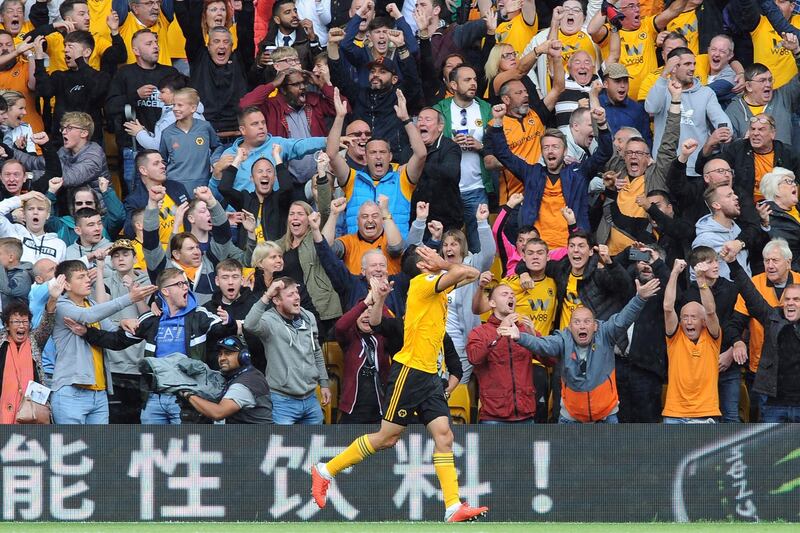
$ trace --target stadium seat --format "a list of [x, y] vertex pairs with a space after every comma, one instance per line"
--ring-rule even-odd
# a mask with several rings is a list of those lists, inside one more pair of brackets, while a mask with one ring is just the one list
[[344, 373], [344, 357], [342, 349], [336, 341], [329, 341], [324, 343], [323, 348], [323, 354], [328, 372], [336, 376], [341, 384]]
[[459, 384], [453, 391], [449, 399], [448, 403], [453, 421], [455, 423], [470, 424], [472, 419], [471, 412], [472, 407], [470, 395], [468, 388], [466, 384]]
[[[326, 406], [321, 406], [322, 408], [325, 424], [334, 424], [337, 418], [336, 407], [338, 404], [338, 397], [339, 389], [337, 380], [329, 380], [329, 386], [332, 400]], [[316, 392], [317, 399], [321, 402], [321, 395], [320, 388], [318, 385]]]

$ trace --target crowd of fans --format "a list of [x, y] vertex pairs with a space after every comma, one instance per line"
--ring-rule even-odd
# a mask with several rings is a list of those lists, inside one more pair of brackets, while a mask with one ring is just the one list
[[[402, 327], [417, 246], [436, 248], [446, 265], [464, 264], [481, 272], [480, 279], [449, 292], [444, 348], [439, 367], [445, 396], [468, 389], [484, 423], [800, 421], [800, 217], [797, 186], [800, 169], [800, 9], [790, 0], [528, 0], [407, 0], [397, 3], [369, 0], [4, 0], [0, 5], [0, 256], [2, 423], [13, 423], [29, 380], [48, 386], [54, 423], [170, 423], [208, 419], [252, 423], [323, 423], [323, 407], [342, 423], [377, 423], [387, 408], [384, 392], [393, 354], [415, 333]], [[142, 361], [177, 353], [221, 370], [227, 381], [221, 398], [204, 399], [197, 391], [148, 392]]]

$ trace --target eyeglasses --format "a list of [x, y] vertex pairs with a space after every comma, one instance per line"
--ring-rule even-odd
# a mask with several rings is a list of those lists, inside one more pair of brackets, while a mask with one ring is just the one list
[[467, 111], [466, 109], [462, 109], [460, 110], [461, 116], [461, 120], [460, 124], [462, 127], [467, 125]]
[[630, 4], [629, 4], [622, 6], [619, 7], [620, 10], [627, 10], [640, 7], [638, 3], [632, 3]]
[[754, 78], [749, 80], [745, 80], [747, 81], [755, 83], [770, 83], [770, 84], [774, 82], [774, 78], [771, 76], [767, 76], [769, 77], [759, 78]]
[[188, 288], [189, 286], [189, 282], [185, 280], [182, 280], [163, 287], [164, 289], [174, 287], [184, 288]]
[[705, 172], [704, 175], [717, 174], [722, 175], [733, 176], [734, 174], [734, 170], [729, 168], [716, 168], [718, 169], [713, 169]]
[[629, 156], [644, 157], [648, 155], [649, 155], [649, 153], [645, 151], [626, 150], [624, 153], [625, 156]]
[[749, 118], [749, 122], [752, 124], [759, 123], [764, 124], [768, 124], [774, 127], [775, 126], [774, 121], [774, 120], [766, 118], [766, 117], [753, 116]]
[[562, 5], [562, 13], [565, 14], [579, 14], [583, 12], [581, 8], [575, 7], [570, 8], [564, 7]]
[[91, 200], [84, 201], [80, 201], [76, 200], [73, 204], [77, 207], [90, 206], [94, 206], [95, 202]]
[[274, 61], [274, 63], [278, 63], [285, 62], [290, 65], [299, 65], [300, 63], [299, 58], [290, 57], [288, 58], [281, 59]]
[[79, 127], [80, 126], [71, 125], [67, 125], [60, 128], [60, 131], [63, 135], [64, 133], [68, 133], [73, 130], [89, 131], [85, 128]]
[[504, 60], [509, 60], [517, 58], [517, 53], [515, 52], [508, 52], [502, 54], [501, 57]]
[[25, 326], [30, 324], [30, 321], [26, 319], [22, 320], [9, 320], [9, 325], [16, 326]]
[[348, 136], [357, 137], [363, 137], [367, 138], [371, 136], [371, 131], [366, 130], [368, 131], [354, 131], [348, 134]]
[[790, 178], [786, 178], [782, 179], [779, 181], [779, 185], [796, 185], [796, 181], [794, 179]]

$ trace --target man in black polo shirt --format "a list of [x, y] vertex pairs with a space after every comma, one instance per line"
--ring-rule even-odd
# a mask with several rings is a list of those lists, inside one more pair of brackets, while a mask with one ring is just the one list
[[229, 336], [217, 342], [219, 368], [227, 380], [220, 401], [216, 403], [201, 398], [192, 391], [181, 391], [180, 395], [199, 413], [215, 421], [223, 420], [227, 423], [254, 424], [272, 424], [272, 405], [265, 375], [251, 365], [249, 352], [243, 341], [238, 336]]

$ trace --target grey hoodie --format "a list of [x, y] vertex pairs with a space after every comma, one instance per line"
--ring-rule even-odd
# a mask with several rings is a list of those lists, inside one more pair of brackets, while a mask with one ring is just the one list
[[[708, 214], [700, 218], [696, 223], [696, 236], [692, 244], [692, 249], [701, 246], [707, 246], [719, 252], [725, 242], [736, 240], [741, 232], [741, 228], [734, 222], [731, 228], [727, 228], [712, 218], [712, 214]], [[748, 276], [752, 276], [748, 261], [748, 251], [744, 248], [737, 256], [737, 260], [744, 270], [747, 272]], [[719, 261], [719, 276], [731, 281], [730, 270], [728, 264], [723, 261]], [[694, 279], [693, 272], [691, 278]]]
[[[105, 350], [105, 357], [106, 363], [112, 373], [140, 375], [139, 364], [144, 357], [145, 347], [144, 341], [122, 350]], [[112, 299], [128, 294], [129, 290], [124, 286], [121, 276], [114, 270], [110, 276], [103, 279]], [[118, 328], [120, 320], [130, 318], [139, 318], [140, 314], [135, 304], [131, 304], [108, 318]], [[141, 286], [152, 285], [147, 273], [135, 269], [131, 274], [134, 282]]]
[[[722, 109], [713, 90], [701, 84], [699, 79], [695, 78], [693, 86], [683, 90], [681, 98], [681, 120], [680, 135], [678, 147], [686, 140], [691, 138], [697, 140], [701, 147], [706, 141], [712, 131], [724, 123], [730, 124], [731, 120]], [[653, 145], [653, 157], [656, 157], [665, 129], [668, 110], [670, 105], [671, 97], [667, 87], [667, 79], [660, 76], [655, 85], [649, 92], [645, 101], [645, 110], [654, 116], [654, 125], [655, 133]], [[697, 175], [694, 171], [695, 162], [700, 150], [696, 150], [690, 157], [687, 163], [687, 175]]]
[[[59, 299], [56, 305], [56, 321], [53, 332], [53, 338], [56, 344], [57, 355], [51, 388], [54, 392], [65, 386], [74, 385], [92, 385], [96, 383], [92, 347], [83, 338], [76, 335], [63, 323], [66, 316], [84, 324], [100, 323], [101, 330], [114, 331], [118, 329], [108, 318], [133, 303], [128, 293], [107, 303], [97, 304], [89, 298], [90, 307], [78, 307], [65, 293]], [[113, 389], [109, 365], [105, 365], [107, 391], [111, 393]]]
[[304, 323], [304, 329], [295, 329], [273, 308], [268, 309], [260, 298], [247, 314], [243, 326], [245, 331], [259, 337], [264, 347], [267, 365], [265, 373], [270, 389], [274, 392], [298, 398], [304, 398], [313, 393], [317, 386], [328, 387], [328, 377], [320, 345], [318, 341], [318, 331], [315, 316], [301, 307], [300, 315]]

